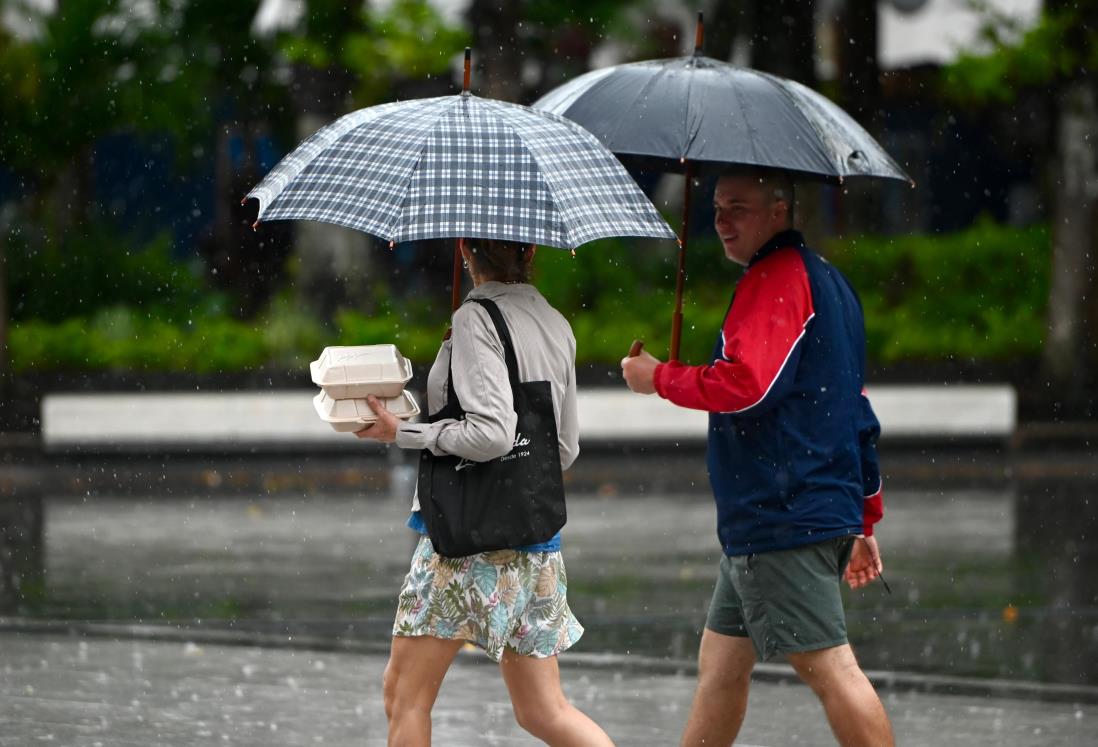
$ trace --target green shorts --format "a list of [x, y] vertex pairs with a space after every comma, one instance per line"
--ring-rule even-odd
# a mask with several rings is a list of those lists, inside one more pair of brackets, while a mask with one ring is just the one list
[[760, 660], [766, 660], [775, 655], [830, 648], [847, 642], [845, 619], [840, 590], [840, 583], [853, 546], [854, 537], [846, 536], [787, 550], [749, 555], [723, 557], [708, 614], [706, 627], [720, 634], [750, 638]]

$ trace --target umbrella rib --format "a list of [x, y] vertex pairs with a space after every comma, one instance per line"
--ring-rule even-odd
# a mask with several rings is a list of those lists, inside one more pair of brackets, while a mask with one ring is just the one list
[[[808, 116], [799, 104], [798, 100], [784, 87], [782, 79], [758, 70], [758, 74], [779, 91], [782, 96], [788, 100], [797, 112], [809, 125], [816, 134], [819, 142], [826, 143], [825, 134], [812, 117]], [[842, 180], [844, 174], [841, 162], [836, 154], [834, 158], [828, 158], [832, 161], [835, 171], [835, 176]], [[825, 155], [831, 155], [825, 147]]]
[[[700, 121], [696, 123], [692, 133], [690, 131], [692, 110], [691, 103], [695, 79], [694, 74], [687, 72], [687, 79], [686, 106], [686, 114], [684, 123], [686, 130], [683, 142], [683, 146], [680, 156], [680, 160], [685, 159], [700, 129]], [[690, 68], [689, 63], [685, 68]]]
[[[501, 121], [510, 131], [517, 141], [539, 167], [538, 172], [538, 177], [545, 185], [547, 194], [551, 200], [559, 215], [564, 216], [565, 212], [557, 203], [557, 198], [549, 181], [545, 176], [546, 172], [537, 156], [517, 132], [514, 124], [505, 117], [500, 117]], [[570, 249], [574, 249], [578, 245], [572, 242], [571, 229], [567, 221], [561, 220], [561, 229]], [[544, 112], [538, 114], [554, 117], [563, 124], [581, 129], [579, 126], [564, 118]], [[493, 109], [499, 110], [498, 102], [492, 99], [481, 99], [483, 103]]]
[[[400, 202], [393, 223], [392, 235], [386, 239], [393, 242], [399, 233], [399, 226], [406, 208], [411, 190], [412, 176], [419, 168], [423, 154], [426, 150], [432, 134], [436, 131], [443, 119], [444, 111], [440, 112], [434, 124], [423, 139], [417, 156], [405, 185], [405, 193]], [[463, 97], [446, 97], [447, 99], [457, 98], [453, 105], [462, 104]], [[471, 94], [463, 98], [478, 98]]]
[[[631, 111], [636, 104], [643, 96], [649, 92], [659, 78], [667, 73], [669, 66], [660, 66], [657, 71], [640, 90], [628, 107], [622, 110], [627, 112]], [[619, 117], [618, 123], [613, 132], [607, 139], [606, 147], [613, 152], [618, 152], [613, 148], [613, 143], [619, 131], [624, 125], [627, 117]], [[649, 63], [628, 63], [631, 65], [640, 65]], [[588, 89], [587, 93], [594, 89], [592, 85], [592, 89]]]
[[752, 156], [757, 165], [759, 161], [758, 148], [755, 135], [756, 129], [752, 123], [748, 116], [748, 109], [744, 106], [744, 102], [740, 91], [737, 86], [732, 86], [732, 92], [736, 99], [738, 105], [738, 109], [741, 113], [745, 126], [751, 134], [747, 141], [751, 144]]
[[[261, 207], [260, 219], [267, 213], [292, 186], [296, 179], [312, 171], [319, 155], [353, 134], [387, 116], [398, 105], [394, 103], [376, 107], [370, 116], [363, 116], [370, 109], [353, 112], [320, 129], [296, 148], [265, 177], [247, 196], [259, 199]], [[339, 215], [328, 216], [321, 218], [294, 214], [277, 218], [281, 220], [311, 220], [330, 223], [372, 234], [386, 240], [391, 240], [392, 236], [387, 236], [368, 230]], [[323, 133], [330, 133], [339, 123], [346, 121], [355, 122], [330, 138], [307, 160], [298, 159], [287, 168], [282, 168], [287, 160], [295, 156], [304, 146], [324, 140]], [[441, 101], [443, 97], [421, 100], [423, 109]], [[262, 196], [264, 191], [272, 196], [265, 205]], [[356, 118], [366, 120], [356, 122]], [[287, 175], [291, 169], [293, 174]]]

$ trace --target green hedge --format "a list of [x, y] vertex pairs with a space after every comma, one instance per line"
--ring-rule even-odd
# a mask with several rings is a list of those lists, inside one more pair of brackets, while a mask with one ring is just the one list
[[867, 237], [831, 242], [826, 247], [826, 254], [849, 278], [863, 300], [870, 358], [880, 362], [961, 358], [980, 360], [1000, 360], [1037, 354], [1043, 344], [1052, 252], [1047, 227], [1015, 229], [983, 220], [962, 233], [929, 236]]
[[[414, 361], [431, 361], [446, 327], [444, 288], [433, 298], [388, 299], [384, 284], [377, 287], [377, 312], [368, 317], [357, 311], [342, 310], [329, 325], [303, 314], [287, 296], [277, 299], [262, 319], [240, 323], [223, 313], [220, 296], [196, 294], [191, 280], [146, 252], [152, 263], [118, 273], [120, 277], [138, 278], [140, 290], [158, 277], [163, 298], [104, 306], [82, 316], [57, 321], [51, 317], [16, 321], [10, 339], [16, 371], [130, 369], [208, 372], [245, 370], [265, 366], [301, 368], [326, 345], [394, 342]], [[1046, 228], [1013, 229], [984, 221], [963, 232], [950, 235], [854, 238], [827, 242], [824, 253], [851, 279], [865, 306], [870, 360], [886, 363], [960, 358], [998, 362], [1036, 354], [1042, 343], [1049, 282], [1050, 242]], [[664, 356], [668, 347], [677, 251], [671, 242], [616, 240], [583, 246], [575, 256], [545, 247], [538, 255], [535, 283], [573, 324], [580, 362], [616, 364], [634, 338], [643, 338], [654, 355]], [[739, 270], [726, 261], [715, 241], [697, 241], [691, 250], [681, 359], [697, 363], [708, 359]], [[179, 300], [186, 298], [190, 306], [181, 310]], [[178, 284], [164, 291], [172, 277]]]
[[20, 230], [13, 230], [7, 238], [6, 257], [12, 320], [16, 322], [31, 321], [62, 323], [77, 317], [89, 317], [105, 309], [120, 306], [139, 308], [156, 318], [180, 323], [189, 318], [197, 308], [218, 306], [220, 298], [206, 290], [191, 268], [171, 257], [171, 235], [165, 232], [145, 245], [120, 233], [106, 223], [93, 223], [55, 243], [28, 242]]

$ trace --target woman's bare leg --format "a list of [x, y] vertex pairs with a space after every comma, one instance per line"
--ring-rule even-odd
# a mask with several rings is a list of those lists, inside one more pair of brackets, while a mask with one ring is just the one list
[[413, 637], [393, 637], [390, 657], [383, 676], [384, 707], [389, 724], [388, 743], [391, 747], [429, 747], [431, 742], [431, 711], [445, 674], [464, 642], [460, 640], [447, 640], [426, 636]]
[[517, 721], [525, 730], [553, 747], [613, 747], [613, 743], [605, 732], [591, 719], [568, 702], [561, 689], [557, 657], [539, 658], [523, 656], [508, 648], [504, 652], [501, 662], [501, 671], [509, 692]]

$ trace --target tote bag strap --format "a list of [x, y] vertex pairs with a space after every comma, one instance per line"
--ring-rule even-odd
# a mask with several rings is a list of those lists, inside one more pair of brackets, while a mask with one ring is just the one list
[[[514, 392], [520, 383], [518, 371], [517, 359], [509, 329], [497, 304], [490, 299], [470, 298], [466, 302], [472, 301], [481, 305], [488, 313], [493, 322], [504, 349], [504, 353], [511, 387]], [[447, 378], [447, 401], [451, 410], [463, 412], [453, 384], [452, 367], [454, 339], [452, 336]]]
[[494, 301], [484, 298], [472, 298], [467, 300], [477, 303], [484, 307], [493, 321], [504, 349], [505, 358], [512, 390], [516, 389], [521, 383], [519, 379], [517, 359], [509, 329], [503, 316], [498, 306]]

